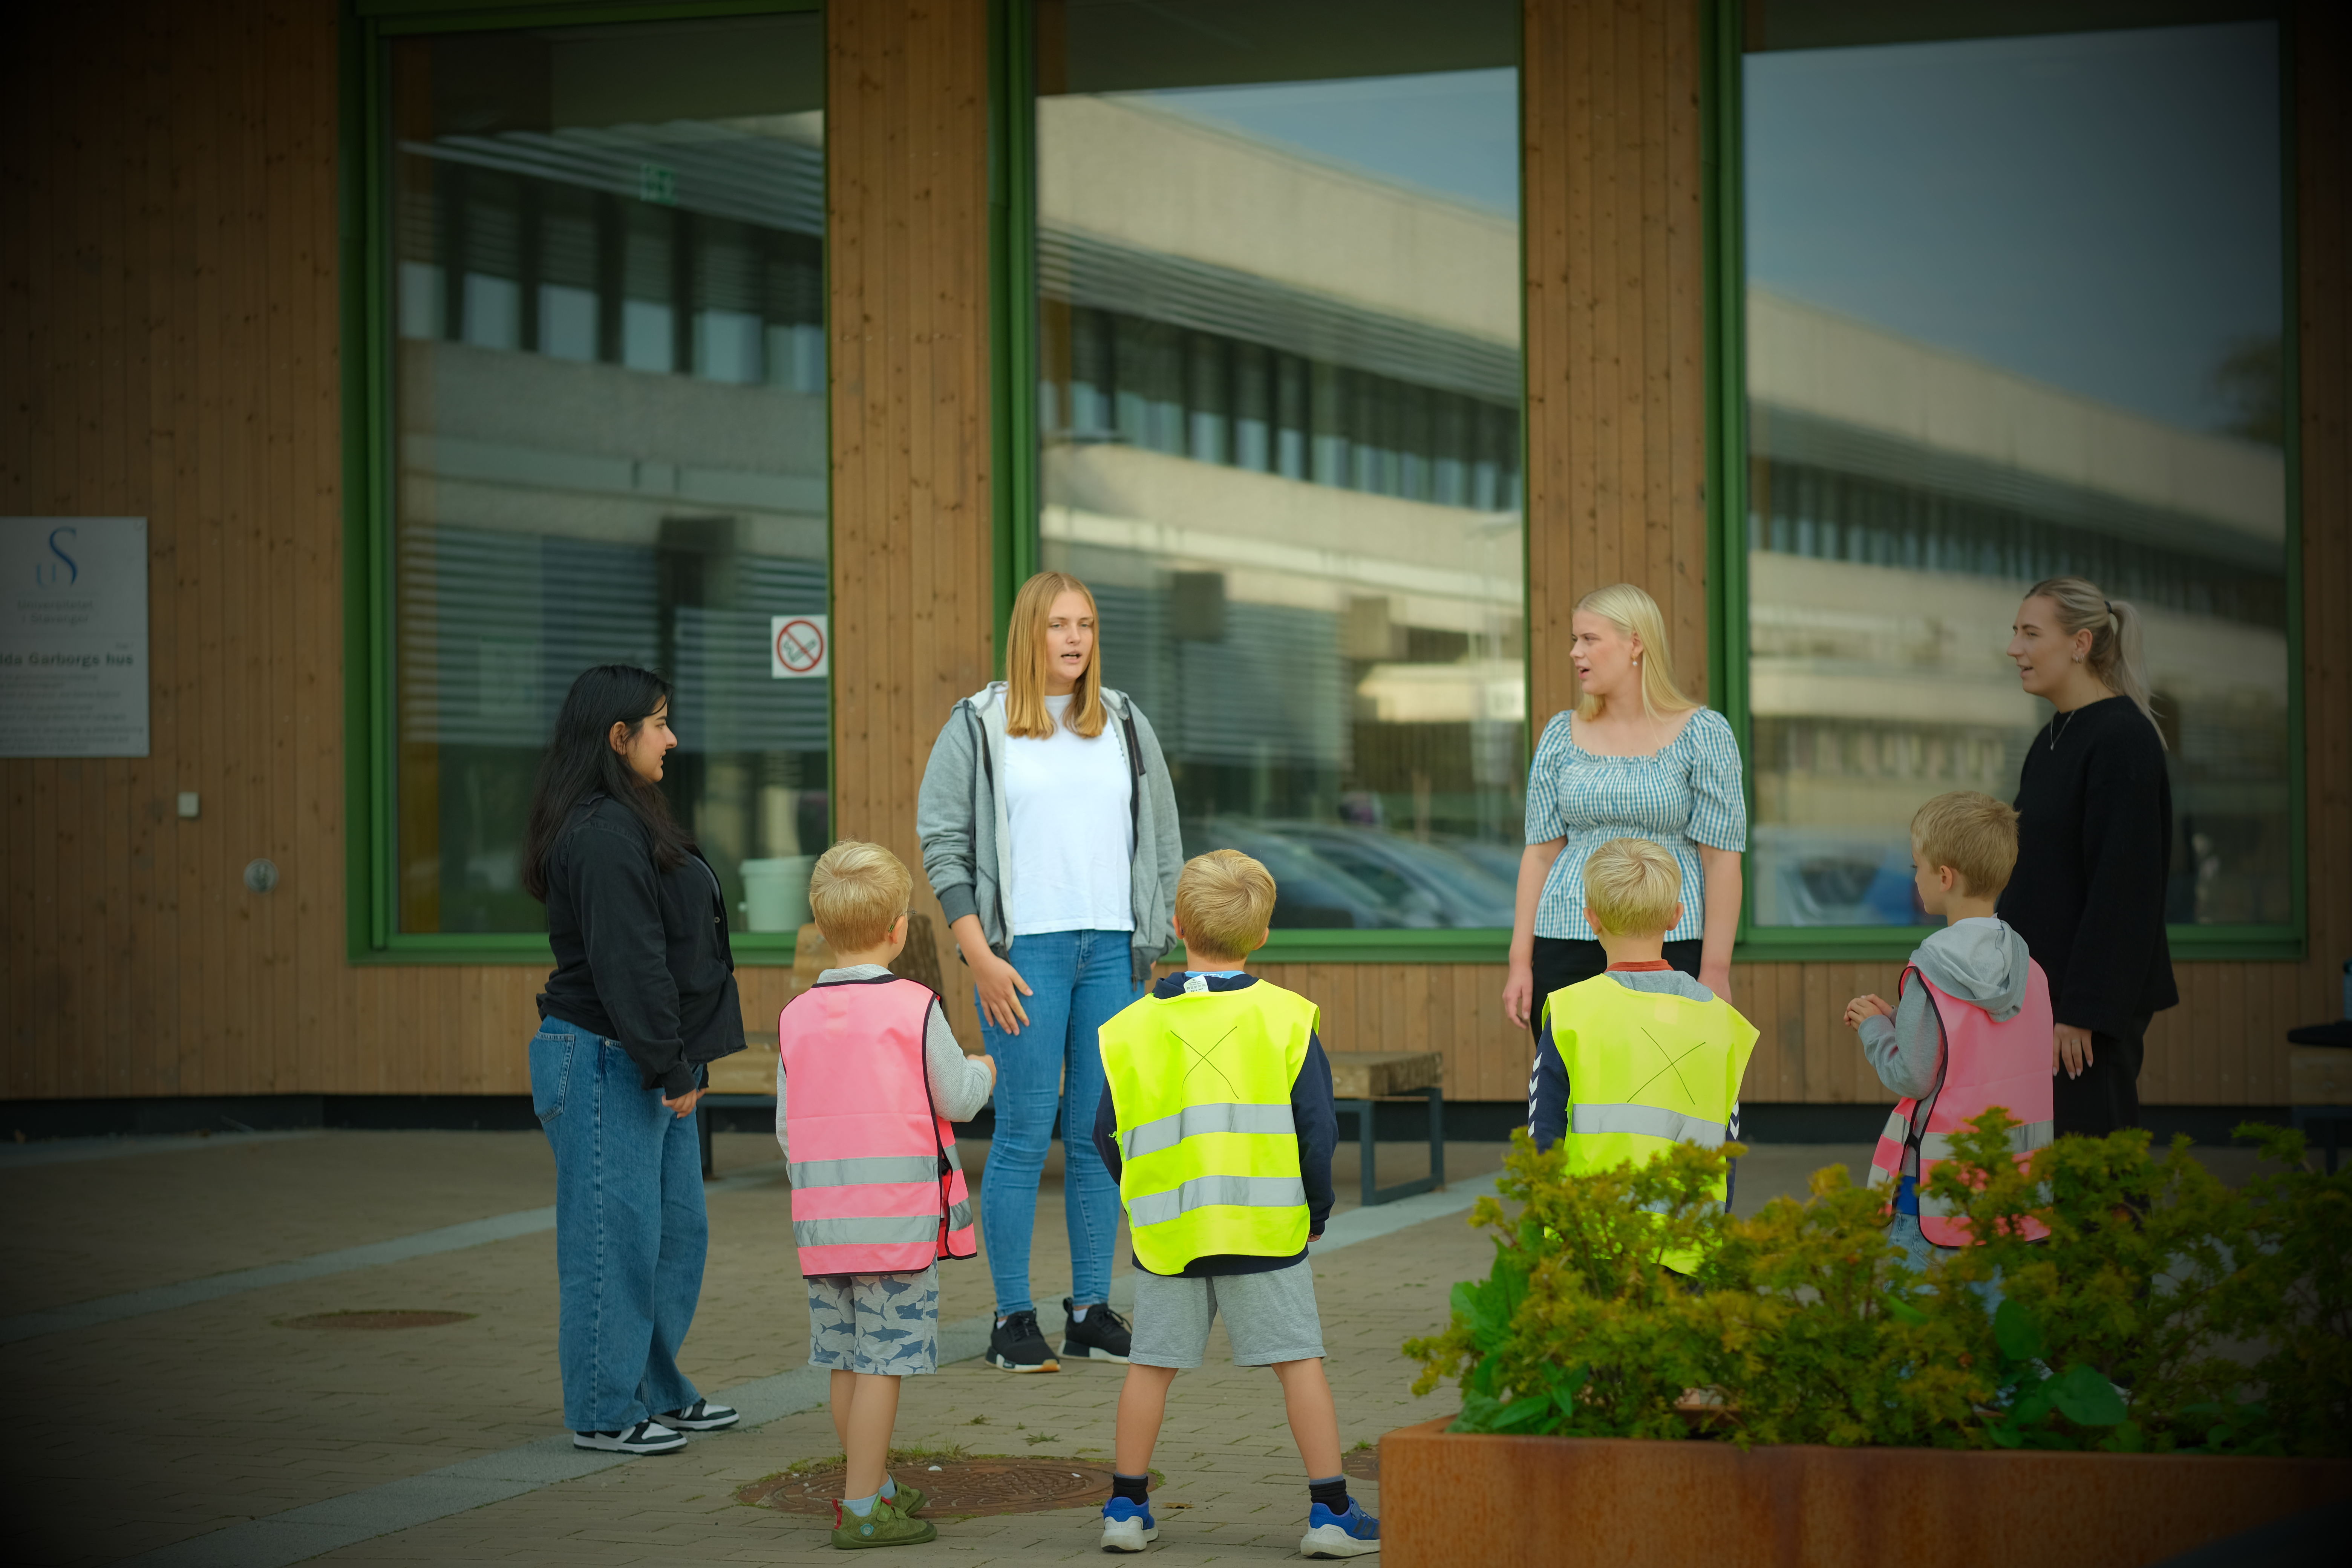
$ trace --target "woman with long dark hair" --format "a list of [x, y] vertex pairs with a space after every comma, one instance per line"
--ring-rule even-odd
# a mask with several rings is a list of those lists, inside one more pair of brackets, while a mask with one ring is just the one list
[[1999, 916], [2021, 934], [2047, 976], [2056, 1023], [2053, 1048], [2055, 1134], [2101, 1135], [2140, 1123], [2137, 1085], [2151, 1015], [2179, 1002], [2164, 921], [2173, 826], [2165, 750], [2142, 660], [2140, 613], [2080, 577], [2058, 577], [2034, 584], [2021, 605], [2007, 652], [2019, 669], [2022, 689], [2053, 704], [2053, 716], [2031, 742], [2015, 799], [2021, 837], [2016, 868], [1998, 903]]
[[[1007, 679], [956, 704], [928, 761], [916, 818], [926, 871], [971, 973], [988, 1054], [996, 1060], [995, 1121], [981, 1188], [981, 1229], [998, 1305], [987, 1360], [1013, 1373], [1054, 1372], [1064, 1356], [1126, 1362], [1131, 1345], [1128, 1324], [1107, 1302], [1121, 1199], [1089, 1136], [1106, 1080], [1096, 1037], [1103, 1023], [1141, 996], [1152, 965], [1172, 944], [1173, 890], [1183, 859], [1172, 782], [1151, 725], [1129, 697], [1102, 684], [1094, 596], [1078, 578], [1052, 571], [1031, 577], [1017, 593], [1007, 631]], [[1057, 1112], [1064, 1133], [1066, 1215], [1072, 1257], [1072, 1287], [1058, 1354], [1038, 1324], [1029, 1269], [1037, 1194]]]
[[705, 1401], [676, 1362], [698, 1302], [708, 1231], [694, 1113], [711, 1061], [745, 1047], [719, 880], [670, 813], [658, 786], [671, 748], [670, 686], [646, 670], [612, 664], [584, 670], [568, 691], [534, 788], [523, 858], [524, 887], [546, 904], [556, 966], [538, 1001], [541, 1025], [529, 1048], [534, 1105], [556, 1157], [561, 1364], [566, 1418], [578, 1447], [636, 1454], [675, 1451], [685, 1435], [734, 1425], [737, 1412]]

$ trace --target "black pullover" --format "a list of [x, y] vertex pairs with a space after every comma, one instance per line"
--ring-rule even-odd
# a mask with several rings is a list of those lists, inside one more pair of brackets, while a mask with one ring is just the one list
[[2054, 717], [2032, 740], [2014, 805], [2021, 814], [2019, 858], [1997, 912], [2021, 935], [2048, 978], [2056, 1022], [2104, 1035], [2129, 1036], [2147, 1016], [2179, 1002], [2166, 935], [2165, 910], [2173, 823], [2165, 752], [2156, 728], [2129, 699], [2118, 695]]

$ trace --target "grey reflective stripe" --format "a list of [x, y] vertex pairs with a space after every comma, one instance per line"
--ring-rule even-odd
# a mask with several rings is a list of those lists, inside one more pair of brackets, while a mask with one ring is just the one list
[[959, 1146], [951, 1142], [941, 1145], [941, 1151], [950, 1169], [957, 1171], [963, 1171]]
[[1166, 1223], [1197, 1208], [1218, 1205], [1277, 1208], [1304, 1207], [1307, 1200], [1302, 1178], [1295, 1176], [1205, 1175], [1190, 1179], [1175, 1189], [1136, 1196], [1128, 1203], [1130, 1225], [1138, 1227]]
[[1892, 1184], [1896, 1179], [1896, 1173], [1884, 1167], [1873, 1165], [1865, 1186], [1873, 1188]]
[[951, 1206], [948, 1217], [948, 1229], [959, 1230], [970, 1227], [972, 1223], [971, 1210], [968, 1202], [958, 1202]]
[[1278, 1104], [1236, 1103], [1206, 1103], [1189, 1106], [1178, 1112], [1129, 1129], [1122, 1142], [1122, 1157], [1131, 1160], [1172, 1149], [1187, 1138], [1213, 1133], [1271, 1134], [1296, 1136], [1297, 1130], [1288, 1102]]
[[1910, 1129], [1909, 1118], [1898, 1110], [1890, 1115], [1887, 1122], [1880, 1136], [1884, 1139], [1900, 1143], [1907, 1141]]
[[1634, 1134], [1714, 1148], [1727, 1142], [1727, 1129], [1725, 1124], [1656, 1107], [1638, 1104], [1576, 1104], [1572, 1107], [1572, 1131], [1578, 1134]]
[[916, 1243], [936, 1240], [940, 1218], [935, 1214], [925, 1215], [824, 1218], [794, 1222], [795, 1244], [803, 1247], [840, 1245]]
[[[2048, 1146], [2053, 1141], [2053, 1123], [2051, 1120], [2012, 1126], [2008, 1131], [2008, 1148], [2011, 1153], [2022, 1153]], [[1938, 1161], [1952, 1158], [1954, 1134], [1930, 1132], [1921, 1138], [1919, 1151], [1923, 1161]]]
[[876, 1156], [790, 1163], [789, 1178], [793, 1187], [826, 1187], [870, 1184], [932, 1182], [939, 1174], [937, 1155]]

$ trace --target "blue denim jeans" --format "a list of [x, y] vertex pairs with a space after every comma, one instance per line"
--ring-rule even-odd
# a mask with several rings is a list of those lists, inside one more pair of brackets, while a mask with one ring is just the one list
[[557, 1253], [561, 1304], [558, 1345], [567, 1426], [575, 1431], [623, 1431], [648, 1416], [691, 1405], [700, 1395], [676, 1359], [696, 1312], [705, 1262], [708, 1231], [696, 1122], [665, 1107], [660, 1089], [642, 1088], [639, 1069], [619, 1042], [551, 1016], [529, 1047], [534, 1107], [554, 1152], [557, 1169]]
[[1120, 1205], [1118, 1191], [1091, 1142], [1094, 1119], [1106, 1084], [1097, 1041], [1100, 1026], [1143, 994], [1131, 979], [1131, 933], [1114, 931], [1076, 931], [1015, 936], [1007, 956], [1034, 994], [1020, 1000], [1030, 1022], [1016, 1037], [998, 1030], [981, 1014], [985, 1046], [997, 1063], [994, 1129], [981, 1184], [981, 1230], [1000, 1315], [1033, 1309], [1029, 1267], [1038, 1188], [1058, 1109], [1064, 1131], [1066, 1220], [1073, 1262], [1072, 1298], [1078, 1303], [1107, 1302]]

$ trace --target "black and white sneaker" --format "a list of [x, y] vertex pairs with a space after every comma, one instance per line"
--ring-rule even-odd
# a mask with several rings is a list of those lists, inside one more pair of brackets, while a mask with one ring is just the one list
[[678, 1451], [687, 1446], [686, 1436], [652, 1419], [640, 1422], [625, 1432], [615, 1431], [573, 1432], [574, 1447], [636, 1455], [664, 1454]]
[[706, 1399], [698, 1399], [692, 1406], [660, 1414], [657, 1419], [663, 1425], [681, 1431], [704, 1432], [719, 1430], [735, 1425], [740, 1419], [740, 1413], [731, 1407], [712, 1404]]
[[1016, 1373], [1058, 1372], [1058, 1363], [1039, 1327], [1034, 1310], [1014, 1312], [993, 1327], [986, 1359], [996, 1367]]
[[1105, 1303], [1093, 1304], [1082, 1320], [1072, 1315], [1073, 1300], [1066, 1297], [1063, 1303], [1066, 1314], [1066, 1328], [1061, 1354], [1076, 1359], [1098, 1359], [1124, 1364], [1129, 1362], [1131, 1349], [1131, 1331], [1128, 1322]]

